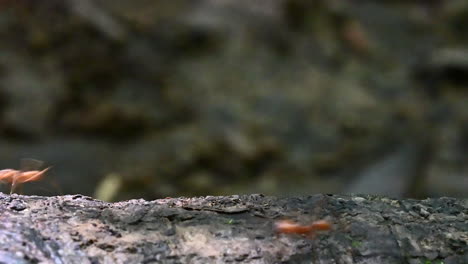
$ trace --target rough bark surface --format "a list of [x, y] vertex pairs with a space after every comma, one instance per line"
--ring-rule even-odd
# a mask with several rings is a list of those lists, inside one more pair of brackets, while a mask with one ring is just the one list
[[[82, 195], [49, 197], [10, 195], [0, 194], [0, 263], [7, 263], [326, 263], [468, 263], [468, 199], [443, 198], [420, 200], [397, 200], [374, 196], [353, 196], [319, 195], [291, 198], [278, 198], [259, 195], [237, 195], [221, 197], [170, 198], [151, 201], [135, 200], [113, 203], [102, 202]], [[333, 230], [319, 234], [313, 239], [298, 235], [277, 234], [274, 229], [274, 222], [280, 219], [288, 219], [304, 223], [324, 218], [333, 223]]]

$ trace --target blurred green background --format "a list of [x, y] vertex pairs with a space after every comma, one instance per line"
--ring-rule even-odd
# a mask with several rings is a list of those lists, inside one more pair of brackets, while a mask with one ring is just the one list
[[452, 196], [467, 197], [468, 186], [468, 1], [441, 1], [247, 0], [188, 0], [160, 1], [82, 0], [14, 1], [2, 0], [0, 7], [0, 168], [18, 168], [21, 158], [40, 159], [53, 168], [43, 182], [26, 184], [22, 193], [48, 195], [79, 193], [110, 201], [134, 198], [154, 199], [164, 197], [258, 193], [273, 195], [296, 195], [320, 193], [368, 193], [402, 197]]

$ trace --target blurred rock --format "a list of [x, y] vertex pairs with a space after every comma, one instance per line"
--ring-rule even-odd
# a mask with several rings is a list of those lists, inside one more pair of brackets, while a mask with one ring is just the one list
[[428, 167], [427, 172], [428, 175], [425, 184], [428, 194], [432, 196], [442, 196], [449, 192], [455, 196], [464, 197], [467, 195], [468, 185], [468, 122], [464, 121], [457, 125], [455, 122], [440, 128], [437, 144], [437, 150]]
[[[351, 191], [375, 192], [383, 176], [391, 178], [394, 185], [379, 190], [380, 194], [399, 195], [440, 195], [462, 195], [457, 188], [440, 188], [438, 182], [446, 175], [467, 175], [460, 159], [468, 148], [459, 148], [455, 142], [465, 142], [466, 130], [462, 124], [468, 120], [466, 82], [459, 82], [466, 69], [464, 47], [468, 39], [454, 33], [460, 14], [441, 8], [439, 27], [421, 18], [421, 9], [428, 13], [435, 12], [435, 3], [409, 2], [372, 2], [277, 0], [261, 2], [243, 1], [179, 0], [170, 2], [89, 0], [79, 4], [68, 1], [51, 0], [47, 2], [18, 1], [5, 6], [0, 18], [0, 133], [4, 145], [2, 166], [12, 167], [25, 155], [57, 166], [56, 175], [64, 192], [91, 194], [104, 176], [112, 173], [119, 176], [122, 183], [115, 199], [142, 197], [151, 198], [166, 196], [260, 192], [279, 194]], [[446, 143], [441, 132], [447, 126], [458, 139]], [[412, 147], [390, 154], [390, 150], [409, 143]], [[429, 149], [422, 160], [418, 158], [420, 149]], [[345, 186], [353, 182], [362, 187]]]
[[421, 173], [418, 169], [420, 169], [421, 155], [425, 155], [421, 151], [420, 146], [414, 145], [405, 145], [399, 147], [397, 150], [389, 154], [380, 160], [376, 161], [374, 165], [368, 167], [362, 172], [348, 185], [344, 191], [344, 193], [350, 193], [357, 194], [361, 193], [372, 194], [383, 194], [392, 197], [402, 197], [408, 194], [408, 190], [410, 189], [413, 182], [414, 175]]
[[23, 57], [13, 53], [7, 53], [0, 57], [0, 64], [5, 69], [0, 77], [2, 90], [4, 98], [2, 130], [4, 135], [9, 137], [26, 139], [35, 138], [43, 136], [48, 132], [48, 128], [51, 117], [54, 113], [56, 104], [63, 96], [63, 81], [60, 74], [55, 74], [59, 70], [55, 64], [46, 62], [38, 63], [31, 59]]

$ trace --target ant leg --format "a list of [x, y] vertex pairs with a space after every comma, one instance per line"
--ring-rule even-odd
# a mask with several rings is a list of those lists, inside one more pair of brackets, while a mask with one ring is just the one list
[[13, 177], [11, 186], [10, 191], [10, 195], [11, 195], [16, 187], [16, 182], [19, 175], [18, 174], [20, 173], [16, 173]]
[[310, 232], [306, 237], [310, 239], [315, 239], [316, 235], [315, 237], [315, 232]]

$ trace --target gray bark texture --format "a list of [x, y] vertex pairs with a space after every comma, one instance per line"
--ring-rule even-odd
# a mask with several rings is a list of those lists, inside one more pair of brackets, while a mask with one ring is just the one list
[[[169, 198], [151, 201], [135, 200], [113, 203], [102, 202], [82, 195], [71, 195], [51, 197], [8, 195], [0, 194], [0, 263], [209, 263], [410, 263], [437, 264], [468, 263], [468, 199], [438, 198], [422, 200], [399, 200], [375, 196], [362, 196], [318, 195], [287, 198], [279, 198], [260, 195], [238, 195], [217, 197], [183, 198]], [[304, 224], [323, 218], [333, 224], [332, 230], [319, 233], [313, 238], [301, 235], [277, 233], [275, 229], [275, 221], [286, 219]]]

